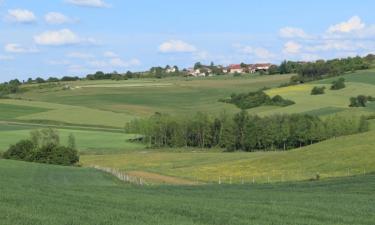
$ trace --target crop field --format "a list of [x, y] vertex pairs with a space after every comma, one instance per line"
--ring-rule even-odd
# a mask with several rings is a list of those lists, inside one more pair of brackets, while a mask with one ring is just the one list
[[82, 156], [82, 162], [84, 165], [91, 166], [95, 165], [99, 166], [116, 168], [126, 172], [143, 171], [175, 177], [182, 177], [194, 181], [209, 182], [218, 183], [220, 178], [223, 183], [233, 182], [234, 183], [241, 183], [243, 182], [252, 183], [253, 181], [262, 183], [267, 182], [277, 182], [290, 180], [306, 180], [315, 178], [318, 172], [322, 178], [368, 173], [375, 170], [375, 153], [374, 149], [375, 143], [375, 131], [351, 136], [342, 137], [291, 151], [281, 152], [234, 153], [206, 152], [191, 152], [187, 153], [175, 152], [154, 152], [151, 150], [140, 153], [135, 152], [127, 154], [99, 156], [92, 155]]
[[[197, 149], [146, 149], [142, 144], [132, 143], [127, 140], [135, 135], [121, 133], [125, 123], [135, 118], [148, 116], [156, 112], [163, 112], [182, 115], [199, 111], [219, 113], [225, 110], [230, 113], [239, 112], [238, 108], [230, 104], [220, 103], [218, 99], [228, 97], [232, 93], [241, 93], [267, 87], [272, 88], [266, 91], [271, 96], [280, 95], [297, 103], [287, 107], [265, 106], [249, 109], [250, 114], [269, 115], [277, 113], [306, 113], [323, 117], [334, 114], [340, 114], [348, 116], [365, 114], [372, 115], [375, 111], [374, 102], [365, 108], [348, 108], [349, 98], [356, 95], [362, 94], [375, 96], [374, 70], [367, 70], [345, 75], [347, 88], [337, 91], [329, 91], [330, 83], [337, 78], [333, 78], [296, 86], [277, 88], [290, 79], [290, 75], [278, 76], [232, 77], [227, 76], [195, 79], [173, 78], [158, 80], [149, 79], [120, 81], [87, 81], [67, 82], [59, 86], [45, 87], [26, 86], [29, 91], [16, 95], [17, 99], [0, 99], [0, 122], [13, 121], [21, 124], [1, 124], [0, 152], [5, 151], [10, 145], [27, 136], [31, 130], [55, 123], [61, 135], [61, 142], [65, 143], [70, 132], [75, 135], [83, 166], [100, 166], [113, 168], [142, 177], [156, 183], [164, 183], [174, 179], [191, 182], [212, 183], [231, 183], [254, 182], [261, 183], [312, 179], [319, 173], [322, 178], [368, 173], [375, 170], [373, 158], [374, 152], [374, 131], [362, 134], [339, 138], [288, 152], [224, 153], [219, 149], [209, 151]], [[326, 94], [319, 96], [310, 95], [312, 87], [322, 85], [327, 87]], [[63, 85], [71, 86], [71, 90], [62, 90]], [[31, 127], [27, 123], [37, 123]]]
[[244, 224], [248, 225], [291, 224], [305, 225], [320, 224], [355, 224], [372, 225], [375, 218], [373, 213], [374, 207], [375, 175], [370, 175], [327, 180], [319, 182], [309, 182], [255, 185], [215, 185], [178, 187], [170, 186], [140, 187], [123, 184], [111, 176], [92, 169], [62, 167], [0, 160], [0, 222], [5, 225], [35, 225], [40, 224], [59, 225], [63, 224], [78, 225], [123, 224], [142, 225], [157, 224], [170, 225], [179, 224], [190, 225], [194, 224], [209, 225], [239, 225]]
[[[83, 124], [106, 125], [115, 127], [122, 126], [134, 117], [151, 115], [156, 112], [176, 113], [185, 114], [195, 111], [200, 111], [216, 113], [226, 110], [229, 112], [235, 112], [239, 111], [236, 107], [218, 102], [219, 99], [227, 97], [234, 92], [245, 91], [254, 91], [264, 87], [274, 87], [287, 82], [291, 75], [285, 75], [283, 76], [273, 76], [269, 77], [259, 76], [243, 78], [228, 78], [182, 79], [170, 78], [161, 80], [144, 80], [101, 82], [85, 82], [69, 83], [74, 87], [80, 87], [69, 90], [62, 90], [62, 87], [42, 88], [37, 88], [16, 96], [15, 97], [38, 102], [52, 103], [56, 110], [26, 116], [19, 118], [24, 120], [37, 119], [44, 119]], [[87, 117], [91, 115], [95, 115], [98, 119]], [[150, 85], [151, 82], [155, 82], [160, 85]], [[71, 112], [72, 117], [68, 117], [67, 112]]]
[[[144, 146], [140, 144], [134, 143], [129, 142], [128, 139], [134, 137], [134, 135], [118, 132], [98, 131], [94, 131], [82, 129], [58, 129], [61, 139], [61, 143], [66, 144], [68, 140], [68, 135], [73, 134], [76, 140], [77, 147], [81, 154], [107, 154], [122, 153], [139, 150], [144, 148]], [[4, 152], [9, 146], [9, 145], [13, 144], [22, 139], [28, 138], [31, 131], [39, 127], [24, 125], [14, 125], [0, 124], [0, 152]]]

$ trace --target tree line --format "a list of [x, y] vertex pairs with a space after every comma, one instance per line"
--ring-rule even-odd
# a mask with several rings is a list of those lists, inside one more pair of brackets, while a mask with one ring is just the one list
[[60, 165], [68, 166], [77, 164], [79, 161], [79, 157], [78, 152], [76, 148], [75, 137], [71, 134], [68, 139], [68, 143], [66, 147], [60, 144], [60, 139], [58, 131], [53, 129], [44, 129], [40, 130], [31, 131], [29, 139], [21, 140], [15, 144], [10, 146], [8, 150], [3, 154], [3, 158], [8, 159], [40, 163]]
[[281, 115], [276, 115], [261, 117], [248, 114], [246, 110], [234, 115], [229, 115], [224, 112], [219, 117], [214, 117], [204, 113], [198, 113], [194, 115], [181, 117], [157, 113], [149, 118], [143, 119], [137, 119], [127, 124], [126, 129], [127, 132], [140, 134], [143, 136], [139, 140], [152, 147], [188, 147], [211, 148], [224, 148], [228, 151], [250, 151], [286, 150], [313, 144], [335, 137], [368, 131], [368, 121], [363, 117], [358, 117], [330, 116], [323, 120], [316, 116], [303, 114]]

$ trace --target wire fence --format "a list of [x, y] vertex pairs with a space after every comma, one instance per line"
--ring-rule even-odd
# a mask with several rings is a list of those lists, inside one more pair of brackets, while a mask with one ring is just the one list
[[[197, 185], [212, 184], [227, 185], [250, 184], [255, 184], [276, 183], [292, 181], [317, 181], [321, 179], [348, 176], [346, 177], [364, 175], [368, 174], [366, 168], [346, 168], [348, 169], [339, 170], [331, 172], [314, 172], [303, 170], [274, 170], [271, 172], [266, 172], [260, 173], [258, 172], [253, 175], [249, 174], [239, 175], [204, 175], [200, 174], [199, 176], [191, 177], [185, 177], [192, 181]], [[92, 166], [92, 168], [105, 172], [114, 176], [121, 181], [141, 186], [150, 185], [154, 184], [141, 177], [135, 176], [117, 169], [98, 166]]]
[[112, 175], [119, 179], [121, 181], [126, 182], [124, 183], [129, 183], [141, 186], [148, 185], [150, 185], [150, 183], [146, 182], [143, 178], [131, 175], [129, 175], [129, 174], [113, 168], [109, 168], [97, 166], [92, 166], [92, 168], [99, 170]]

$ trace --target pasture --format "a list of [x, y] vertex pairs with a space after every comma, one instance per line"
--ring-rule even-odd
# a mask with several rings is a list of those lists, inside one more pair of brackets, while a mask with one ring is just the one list
[[216, 185], [179, 187], [169, 186], [139, 187], [121, 183], [113, 177], [106, 174], [92, 169], [63, 167], [11, 161], [0, 160], [0, 222], [5, 225], [35, 225], [40, 224], [59, 225], [63, 224], [78, 225], [120, 224], [142, 225], [155, 224], [172, 225], [176, 224], [191, 225], [195, 224], [206, 225], [243, 225], [296, 224], [300, 225], [327, 224], [355, 224], [372, 225], [375, 218], [373, 213], [374, 207], [375, 176], [371, 175], [327, 180], [318, 182], [306, 182], [254, 185]]
[[171, 152], [171, 149], [159, 150], [148, 150], [140, 152], [133, 152], [128, 154], [96, 156], [94, 155], [86, 155], [81, 158], [83, 165], [87, 166], [91, 166], [95, 165], [105, 167], [116, 168], [125, 172], [134, 172], [145, 171], [157, 175], [161, 174], [173, 177], [179, 177], [194, 181], [206, 183], [218, 183], [219, 179], [224, 183], [240, 183], [244, 182], [249, 183], [255, 182], [260, 183], [302, 180], [307, 180], [315, 178], [318, 172], [322, 178], [368, 173], [375, 170], [375, 153], [374, 149], [375, 143], [375, 130], [371, 132], [342, 137], [326, 141], [302, 148], [284, 152], [229, 153], [215, 152], [202, 152], [191, 150], [180, 150], [180, 152]]
[[[98, 130], [76, 129], [58, 128], [61, 140], [60, 140], [62, 144], [66, 144], [68, 140], [68, 137], [71, 133], [75, 136], [77, 147], [79, 150], [80, 154], [109, 154], [122, 153], [139, 150], [144, 148], [142, 144], [128, 142], [128, 139], [134, 137], [134, 135], [117, 132], [102, 131]], [[4, 152], [11, 144], [15, 144], [19, 140], [28, 138], [31, 131], [41, 127], [37, 127], [28, 125], [15, 125], [1, 124], [0, 122], [0, 152]]]

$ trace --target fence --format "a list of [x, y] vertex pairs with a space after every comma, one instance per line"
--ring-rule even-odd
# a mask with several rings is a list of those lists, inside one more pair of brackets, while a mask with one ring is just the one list
[[142, 178], [130, 175], [126, 173], [120, 171], [116, 169], [111, 168], [107, 168], [98, 166], [92, 166], [92, 168], [105, 172], [114, 176], [119, 179], [119, 180], [127, 183], [131, 183], [137, 185], [143, 186], [145, 185], [149, 185], [149, 183], [148, 183]]
[[[198, 185], [211, 184], [223, 184], [227, 185], [234, 184], [255, 184], [274, 183], [292, 181], [304, 181], [311, 180], [311, 181], [329, 178], [348, 176], [353, 176], [366, 175], [367, 172], [365, 168], [358, 169], [349, 168], [338, 171], [332, 172], [312, 172], [304, 170], [273, 170], [272, 173], [257, 173], [253, 175], [249, 174], [237, 175], [223, 175], [219, 176], [215, 175], [209, 175], [203, 176], [203, 175], [187, 178], [193, 181]], [[145, 179], [131, 175], [113, 168], [108, 168], [97, 166], [91, 166], [96, 169], [110, 174], [114, 176], [123, 182], [130, 183], [142, 186], [147, 185], [152, 185], [152, 183], [147, 182]]]
[[235, 175], [220, 175], [218, 176], [210, 175], [195, 177], [194, 179], [197, 183], [224, 184], [255, 184], [274, 183], [292, 181], [305, 181], [309, 180], [311, 181], [329, 178], [340, 177], [348, 176], [346, 177], [355, 176], [366, 175], [367, 173], [366, 168], [355, 169], [351, 168], [347, 168], [340, 171], [327, 172], [325, 171], [321, 173], [319, 172], [312, 172], [304, 170], [283, 170], [285, 171], [276, 170], [266, 173], [254, 173], [254, 175], [249, 174]]

